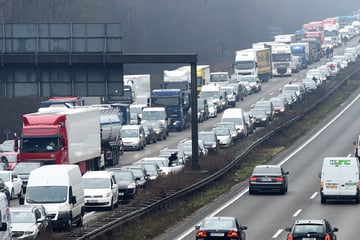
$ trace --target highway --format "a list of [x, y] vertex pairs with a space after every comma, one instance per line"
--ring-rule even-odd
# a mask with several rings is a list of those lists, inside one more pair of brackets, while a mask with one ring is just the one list
[[320, 203], [319, 188], [320, 180], [318, 176], [321, 169], [322, 158], [332, 156], [353, 156], [354, 149], [353, 142], [360, 127], [360, 123], [357, 119], [360, 108], [360, 91], [357, 91], [345, 104], [325, 120], [318, 124], [317, 128], [300, 139], [289, 149], [272, 160], [270, 164], [282, 164], [286, 171], [289, 171], [289, 190], [286, 195], [270, 194], [248, 195], [247, 181], [240, 184], [229, 193], [193, 216], [189, 216], [187, 221], [175, 229], [171, 229], [171, 234], [159, 238], [164, 239], [194, 239], [195, 234], [193, 230], [195, 225], [206, 216], [237, 216], [242, 224], [248, 226], [247, 239], [286, 239], [285, 228], [290, 226], [297, 219], [317, 219], [325, 218], [329, 220], [333, 227], [339, 227], [338, 239], [352, 239], [360, 234], [360, 230], [357, 226], [360, 209], [354, 202], [336, 202], [323, 205]]

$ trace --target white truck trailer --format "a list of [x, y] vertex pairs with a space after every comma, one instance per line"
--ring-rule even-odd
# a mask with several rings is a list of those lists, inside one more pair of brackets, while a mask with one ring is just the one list
[[258, 76], [258, 78], [265, 82], [269, 80], [272, 76], [271, 69], [271, 53], [270, 48], [266, 48], [256, 47], [258, 48], [253, 48], [237, 51], [235, 53], [235, 61], [234, 68], [235, 76], [247, 75], [253, 75]]

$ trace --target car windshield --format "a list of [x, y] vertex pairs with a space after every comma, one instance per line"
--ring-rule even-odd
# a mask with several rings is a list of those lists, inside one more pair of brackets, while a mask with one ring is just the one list
[[293, 233], [311, 233], [309, 232], [316, 233], [325, 233], [325, 229], [324, 229], [323, 225], [317, 224], [305, 224], [307, 225], [297, 224], [299, 225], [295, 225], [294, 228]]
[[232, 122], [236, 125], [243, 125], [243, 119], [239, 117], [235, 117], [233, 118], [224, 118], [223, 120], [227, 122]]
[[115, 178], [118, 181], [129, 180], [133, 180], [134, 178], [133, 179], [133, 174], [131, 172], [127, 171], [113, 171]]
[[138, 136], [138, 130], [136, 129], [122, 129], [121, 132], [121, 136], [124, 138], [137, 138]]
[[218, 98], [219, 96], [219, 92], [217, 91], [201, 91], [200, 93], [200, 97], [203, 98]]
[[207, 229], [228, 229], [235, 228], [234, 223], [233, 221], [229, 220], [213, 219], [215, 220], [205, 220], [203, 224], [202, 228]]
[[204, 140], [202, 141], [206, 142], [216, 141], [216, 136], [212, 133], [201, 133], [199, 134], [198, 135], [198, 139], [200, 140]]
[[225, 128], [217, 128], [213, 129], [213, 132], [215, 132], [217, 136], [229, 136], [229, 130]]
[[191, 151], [192, 149], [192, 144], [191, 143], [189, 144], [181, 144], [177, 147], [180, 149], [184, 151], [185, 152]]
[[0, 174], [0, 178], [5, 182], [9, 182], [10, 180], [10, 176], [9, 172], [1, 172]]
[[35, 223], [35, 216], [32, 212], [28, 211], [11, 211], [10, 209], [10, 214], [11, 222], [14, 223]]
[[67, 191], [68, 187], [66, 186], [28, 186], [26, 189], [26, 201], [31, 204], [34, 203], [62, 203], [66, 201], [67, 199]]
[[228, 124], [217, 124], [216, 127], [219, 128], [226, 128], [230, 130], [231, 131], [236, 131], [236, 129], [234, 125]]
[[144, 175], [144, 173], [142, 169], [138, 168], [131, 168], [131, 170], [133, 173], [135, 177], [143, 177]]
[[99, 189], [110, 188], [110, 179], [108, 178], [83, 178], [83, 181], [84, 189]]

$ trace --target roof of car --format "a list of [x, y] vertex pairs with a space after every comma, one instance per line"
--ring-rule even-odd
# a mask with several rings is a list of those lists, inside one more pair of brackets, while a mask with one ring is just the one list
[[278, 165], [260, 165], [256, 166], [256, 168], [280, 168], [280, 166]]

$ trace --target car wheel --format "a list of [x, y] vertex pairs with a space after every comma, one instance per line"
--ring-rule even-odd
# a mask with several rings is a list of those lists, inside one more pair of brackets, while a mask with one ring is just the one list
[[80, 214], [80, 217], [76, 224], [77, 227], [82, 227], [83, 225], [83, 214]]

